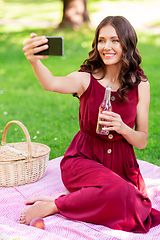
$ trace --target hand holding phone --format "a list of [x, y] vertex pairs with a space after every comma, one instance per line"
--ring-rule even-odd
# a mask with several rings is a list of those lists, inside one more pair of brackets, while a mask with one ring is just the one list
[[48, 42], [43, 45], [48, 44], [49, 48], [45, 50], [41, 51], [37, 53], [34, 54], [36, 55], [40, 55], [55, 56], [63, 56], [64, 52], [64, 42], [63, 37], [47, 37], [48, 41]]

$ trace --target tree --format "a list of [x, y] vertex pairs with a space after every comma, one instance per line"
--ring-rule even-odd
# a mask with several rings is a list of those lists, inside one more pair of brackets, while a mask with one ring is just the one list
[[86, 22], [89, 26], [91, 22], [90, 21], [89, 14], [86, 5], [86, 0], [62, 0], [63, 2], [63, 15], [61, 23], [60, 22], [59, 27], [69, 26], [75, 30], [76, 30]]

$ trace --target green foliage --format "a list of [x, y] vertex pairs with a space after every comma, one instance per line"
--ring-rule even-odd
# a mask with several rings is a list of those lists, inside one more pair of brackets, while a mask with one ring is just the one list
[[[24, 41], [29, 38], [30, 32], [35, 32], [39, 35], [54, 36], [64, 36], [64, 57], [50, 57], [42, 62], [51, 70], [54, 75], [66, 75], [73, 71], [77, 71], [82, 63], [88, 56], [94, 35], [94, 31], [84, 27], [76, 32], [68, 28], [61, 30], [57, 30], [52, 27], [44, 27], [40, 25], [35, 28], [33, 24], [29, 25], [19, 24], [17, 21], [16, 24], [0, 25], [0, 60], [1, 64], [0, 71], [0, 138], [1, 140], [3, 130], [7, 122], [13, 120], [19, 120], [26, 126], [31, 136], [31, 140], [45, 144], [51, 147], [50, 159], [63, 155], [75, 134], [79, 130], [78, 117], [79, 100], [71, 95], [66, 95], [55, 93], [45, 92], [38, 82], [29, 63], [24, 56], [22, 49]], [[160, 70], [159, 66], [160, 58], [160, 40], [159, 36], [140, 32], [138, 33], [139, 41], [138, 47], [143, 60], [142, 65], [146, 75], [147, 75], [151, 86], [151, 100], [150, 111], [149, 138], [147, 147], [141, 150], [135, 149], [137, 158], [151, 162], [160, 166], [160, 152], [159, 148], [160, 136], [160, 132], [159, 119], [160, 115], [159, 104], [159, 96], [160, 92], [159, 87]], [[17, 19], [22, 19], [25, 12], [25, 19], [38, 20], [43, 18], [45, 12], [52, 12], [56, 22], [59, 22], [58, 9], [63, 7], [58, 3], [62, 1], [45, 1], [46, 8], [43, 12], [44, 2], [39, 0], [31, 1], [10, 1], [5, 0], [3, 6], [0, 11], [5, 19], [10, 19], [17, 16]], [[20, 127], [13, 125], [8, 129], [7, 142], [15, 142], [24, 141], [25, 137]], [[12, 11], [13, 4], [21, 7], [16, 10]], [[54, 5], [55, 13], [51, 7], [51, 3]], [[34, 14], [36, 5], [39, 10]], [[48, 13], [46, 19], [50, 18]], [[31, 5], [33, 8], [31, 12]]]

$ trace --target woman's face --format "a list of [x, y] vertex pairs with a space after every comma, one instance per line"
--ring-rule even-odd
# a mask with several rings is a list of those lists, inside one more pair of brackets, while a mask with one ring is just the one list
[[122, 51], [123, 49], [117, 34], [115, 28], [110, 25], [109, 25], [102, 27], [99, 32], [97, 48], [100, 56], [105, 65], [120, 65], [121, 63], [122, 55]]

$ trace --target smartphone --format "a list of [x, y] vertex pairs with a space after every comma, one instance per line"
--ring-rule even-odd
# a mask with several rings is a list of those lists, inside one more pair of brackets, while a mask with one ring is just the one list
[[[37, 53], [34, 54], [37, 55], [41, 55], [56, 56], [63, 56], [64, 52], [64, 41], [63, 37], [47, 37], [48, 41], [48, 42], [42, 45], [48, 44], [49, 46], [49, 48], [45, 50], [41, 51]], [[40, 46], [42, 46], [41, 44]]]

